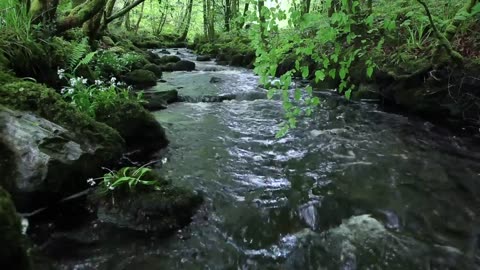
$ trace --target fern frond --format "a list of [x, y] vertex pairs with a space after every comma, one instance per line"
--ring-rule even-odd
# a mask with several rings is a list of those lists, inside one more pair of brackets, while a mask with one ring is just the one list
[[72, 51], [69, 57], [67, 60], [69, 67], [70, 70], [75, 70], [82, 58], [88, 51], [89, 49], [88, 40], [85, 36], [79, 43], [74, 44]]
[[81, 65], [87, 65], [92, 61], [94, 56], [96, 55], [97, 51], [93, 51], [95, 52], [91, 52], [86, 55], [78, 63], [73, 70], [74, 73]]

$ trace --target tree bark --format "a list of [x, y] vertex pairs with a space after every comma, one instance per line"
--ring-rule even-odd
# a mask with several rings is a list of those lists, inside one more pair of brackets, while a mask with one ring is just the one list
[[230, 31], [231, 15], [231, 0], [225, 0], [225, 14], [224, 18], [225, 24], [225, 29], [228, 33]]
[[140, 14], [135, 28], [135, 33], [139, 33], [138, 32], [142, 18], [143, 18], [144, 8], [145, 2], [143, 2], [141, 8]]
[[193, 0], [189, 0], [189, 2], [187, 8], [187, 13], [186, 24], [184, 27], [182, 34], [179, 39], [179, 40], [183, 41], [186, 40], [188, 33], [191, 21], [191, 17], [193, 6]]
[[82, 26], [82, 24], [92, 18], [101, 11], [102, 11], [106, 4], [106, 0], [89, 0], [71, 10], [69, 14], [65, 17], [64, 17], [57, 21], [57, 32], [60, 33], [73, 28]]
[[136, 1], [123, 8], [123, 9], [107, 18], [106, 21], [107, 24], [116, 19], [127, 14], [129, 11], [145, 1], [146, 0], [136, 0]]

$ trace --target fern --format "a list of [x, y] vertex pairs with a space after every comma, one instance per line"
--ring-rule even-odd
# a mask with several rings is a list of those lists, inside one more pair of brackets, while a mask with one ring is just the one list
[[94, 56], [96, 55], [97, 51], [96, 51], [88, 53], [84, 58], [80, 60], [73, 70], [74, 73], [77, 69], [79, 67], [82, 65], [87, 65], [92, 61]]
[[89, 49], [88, 40], [85, 36], [79, 43], [74, 43], [72, 51], [69, 58], [67, 60], [69, 70], [73, 71], [78, 67], [80, 62], [84, 56], [88, 51]]

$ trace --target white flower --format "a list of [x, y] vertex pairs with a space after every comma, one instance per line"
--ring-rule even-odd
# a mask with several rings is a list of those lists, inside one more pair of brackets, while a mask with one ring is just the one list
[[59, 79], [63, 79], [65, 77], [64, 74], [65, 70], [63, 69], [59, 69], [57, 72]]
[[117, 79], [114, 77], [112, 77], [110, 81], [113, 85], [115, 83]]
[[161, 160], [162, 164], [168, 163], [167, 162], [167, 158], [166, 157]]
[[95, 85], [101, 85], [103, 82], [100, 80], [95, 80]]
[[77, 82], [76, 78], [71, 78], [70, 81], [70, 86], [74, 87], [75, 86]]
[[68, 88], [68, 94], [73, 94], [74, 90], [73, 88]]
[[94, 186], [95, 184], [95, 180], [93, 178], [89, 178], [87, 181], [87, 182], [90, 186]]
[[109, 190], [114, 190], [114, 187], [113, 186], [109, 186]]
[[82, 83], [85, 84], [87, 83], [88, 79], [84, 78], [86, 79], [82, 79]]

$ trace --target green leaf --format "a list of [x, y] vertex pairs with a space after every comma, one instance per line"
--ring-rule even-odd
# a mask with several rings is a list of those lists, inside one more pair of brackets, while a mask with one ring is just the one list
[[315, 73], [315, 82], [324, 81], [325, 79], [325, 72], [324, 74], [323, 70], [317, 70]]
[[344, 93], [346, 99], [349, 100], [350, 100], [352, 91], [352, 89], [350, 89], [346, 91], [345, 94]]
[[342, 67], [339, 72], [340, 79], [343, 80], [346, 78], [346, 74], [348, 73], [348, 69], [346, 67]]
[[267, 97], [268, 99], [272, 99], [275, 93], [275, 89], [274, 88], [270, 88], [272, 89], [269, 89], [267, 93]]
[[295, 89], [295, 93], [294, 96], [295, 100], [299, 101], [301, 98], [301, 90], [299, 89]]
[[374, 69], [373, 66], [368, 66], [367, 69], [367, 74], [368, 78], [371, 78], [373, 74]]
[[307, 66], [303, 66], [301, 69], [302, 73], [302, 77], [305, 78], [307, 78], [309, 74], [309, 67]]

